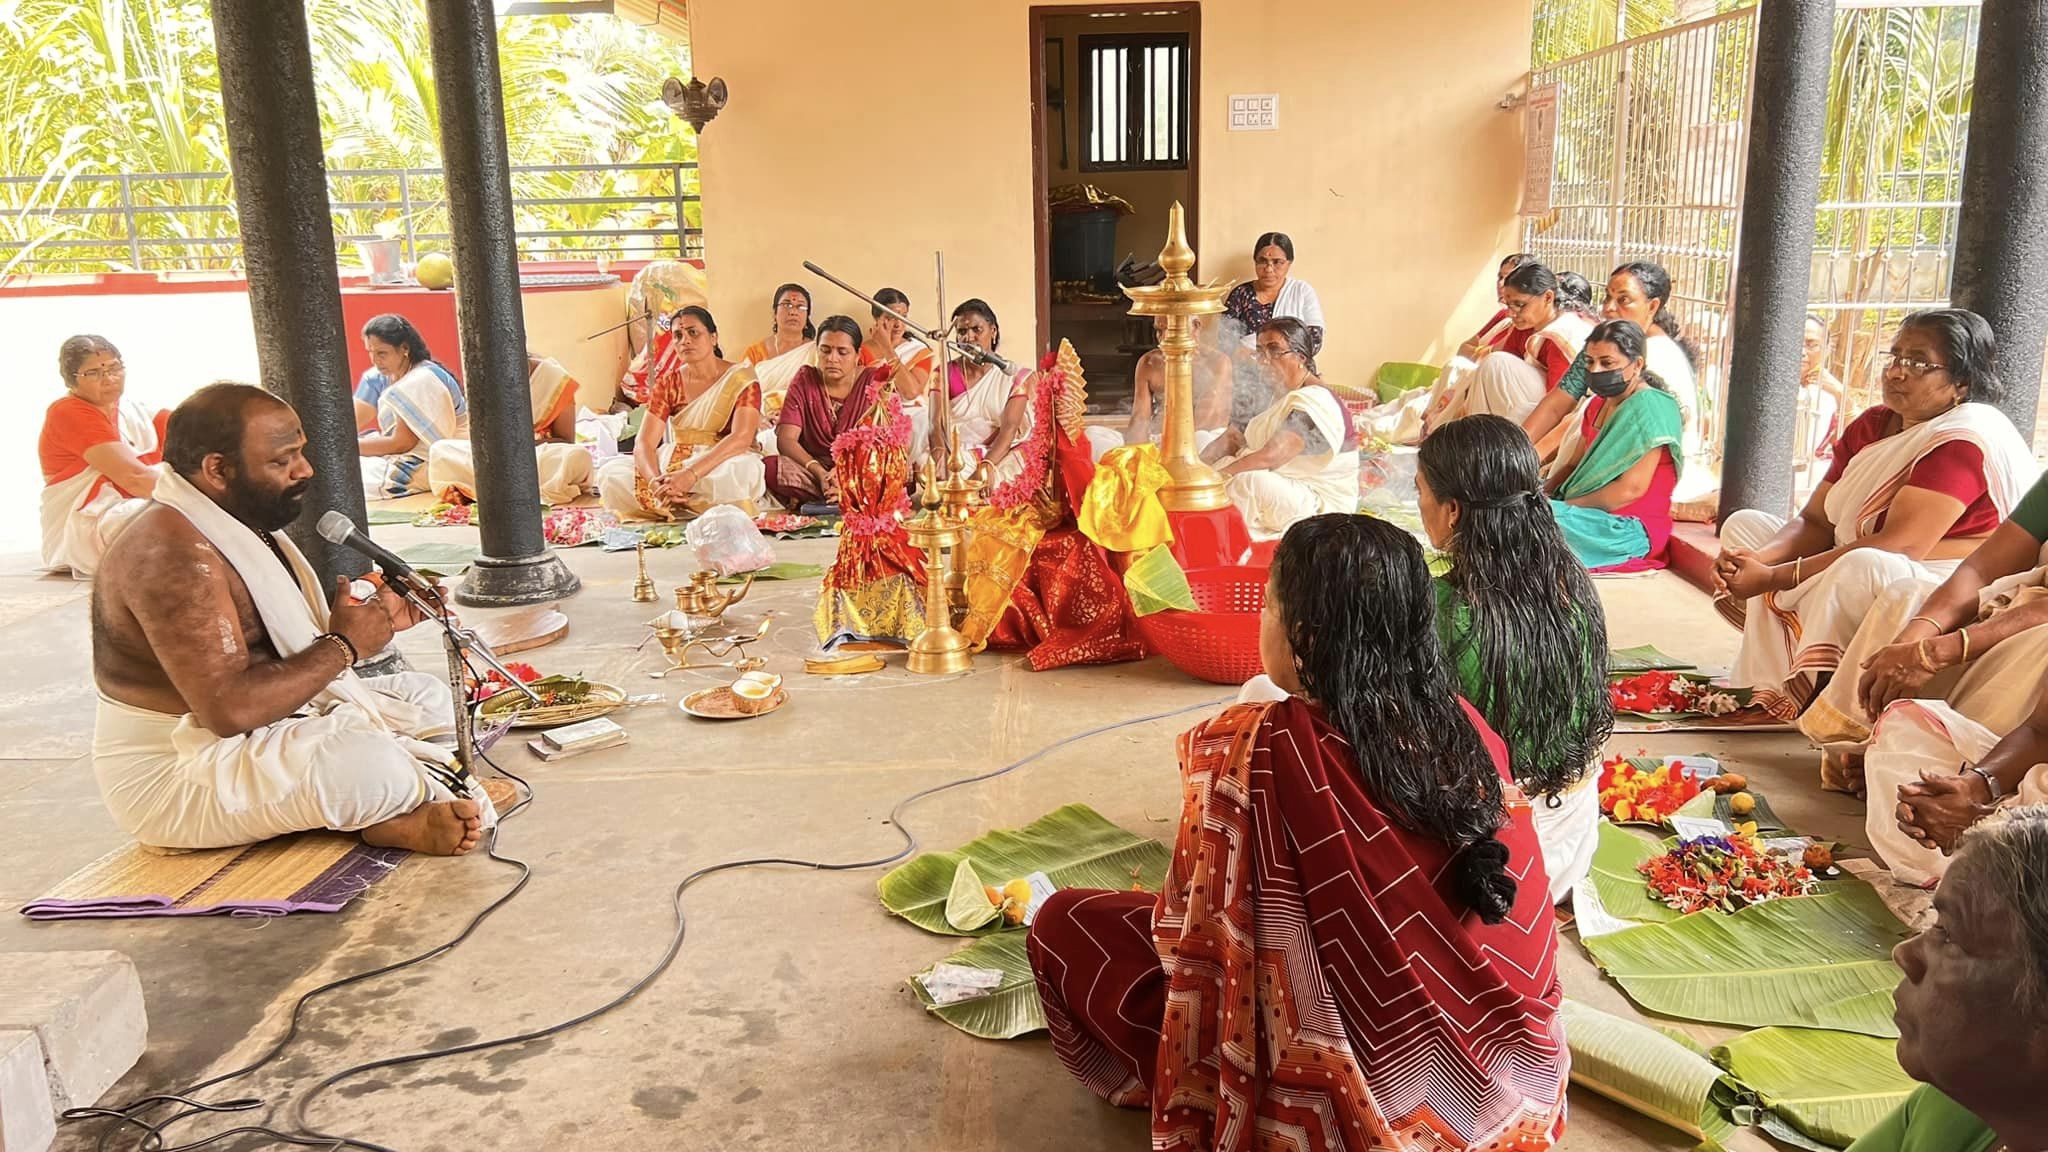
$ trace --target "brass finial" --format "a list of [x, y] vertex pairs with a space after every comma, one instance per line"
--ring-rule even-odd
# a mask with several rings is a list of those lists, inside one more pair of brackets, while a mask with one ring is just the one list
[[1167, 274], [1167, 284], [1177, 287], [1187, 286], [1197, 256], [1190, 246], [1186, 234], [1183, 206], [1176, 200], [1169, 209], [1169, 236], [1157, 262]]

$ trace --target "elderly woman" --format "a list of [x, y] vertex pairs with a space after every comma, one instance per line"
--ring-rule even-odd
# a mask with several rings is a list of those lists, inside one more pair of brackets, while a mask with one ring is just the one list
[[1575, 424], [1565, 431], [1546, 486], [1558, 524], [1568, 545], [1586, 567], [1595, 571], [1634, 571], [1660, 567], [1672, 525], [1672, 494], [1680, 475], [1683, 415], [1665, 383], [1647, 366], [1644, 331], [1628, 320], [1610, 320], [1593, 329], [1585, 345], [1586, 380], [1590, 396]]
[[1263, 376], [1280, 394], [1273, 404], [1240, 429], [1234, 425], [1205, 449], [1203, 459], [1219, 465], [1230, 501], [1242, 513], [1253, 540], [1278, 539], [1297, 521], [1322, 512], [1356, 512], [1360, 493], [1358, 443], [1349, 412], [1315, 374], [1307, 329], [1297, 320], [1270, 321], [1259, 332], [1255, 355]]
[[1541, 263], [1530, 262], [1512, 271], [1502, 285], [1502, 296], [1514, 328], [1527, 334], [1520, 356], [1497, 347], [1486, 350], [1468, 373], [1440, 378], [1430, 397], [1424, 420], [1425, 435], [1455, 419], [1476, 414], [1499, 415], [1519, 423], [1528, 418], [1565, 377], [1593, 325], [1590, 301], [1580, 289], [1586, 282], [1578, 277], [1574, 285]]
[[1878, 595], [1843, 654], [1836, 673], [1799, 720], [1800, 729], [1824, 749], [1850, 779], [1876, 718], [1897, 701], [1912, 698], [1940, 700], [1970, 723], [1996, 735], [2014, 729], [2034, 706], [2048, 669], [2048, 569], [2043, 566], [2043, 548], [2048, 542], [2048, 478], [2035, 482], [2004, 523], [1970, 553], [1944, 582], [1910, 578], [1888, 584]]
[[1548, 1148], [1561, 1131], [1568, 1060], [1560, 1024], [1554, 917], [1528, 805], [1512, 782], [1502, 742], [1459, 692], [1436, 643], [1432, 585], [1420, 546], [1404, 530], [1371, 517], [1325, 514], [1294, 525], [1276, 551], [1261, 622], [1262, 664], [1289, 699], [1232, 707], [1179, 739], [1185, 805], [1161, 894], [1070, 889], [1047, 898], [1026, 941], [1057, 1055], [1086, 1086], [1116, 1106], [1150, 1109], [1155, 1147], [1264, 1148], [1251, 1134], [1286, 1130], [1290, 1147], [1399, 1149]]
[[753, 516], [766, 501], [765, 467], [754, 446], [761, 423], [761, 391], [748, 364], [723, 360], [714, 319], [706, 309], [693, 305], [677, 312], [670, 326], [672, 340], [650, 372], [647, 416], [630, 456], [610, 460], [598, 470], [598, 486], [603, 506], [624, 518], [666, 520], [698, 515], [716, 505], [733, 504]]
[[459, 385], [445, 368], [435, 362], [418, 330], [402, 316], [386, 314], [373, 317], [362, 329], [362, 343], [373, 364], [360, 381], [355, 396], [360, 429], [365, 407], [374, 411], [374, 426], [359, 432], [358, 450], [366, 500], [374, 501], [429, 491], [429, 463], [434, 446], [443, 440], [468, 440], [467, 404]]
[[134, 514], [144, 509], [153, 494], [161, 457], [165, 411], [153, 417], [141, 406], [125, 398], [126, 369], [119, 350], [102, 336], [80, 335], [66, 339], [59, 348], [59, 371], [67, 392], [48, 407], [37, 447], [45, 483], [41, 498], [42, 562], [47, 571], [67, 571], [76, 579], [90, 579], [107, 545]]
[[1312, 355], [1321, 351], [1325, 335], [1323, 312], [1316, 291], [1307, 282], [1290, 277], [1295, 249], [1290, 237], [1277, 231], [1261, 234], [1253, 246], [1254, 279], [1237, 285], [1225, 299], [1225, 320], [1238, 336], [1239, 346], [1248, 353], [1254, 349], [1258, 332], [1270, 321], [1287, 317], [1298, 321], [1306, 327]]
[[792, 510], [815, 503], [839, 503], [839, 483], [835, 473], [833, 445], [839, 436], [862, 423], [876, 402], [874, 370], [861, 367], [862, 331], [852, 318], [836, 314], [818, 325], [817, 366], [801, 368], [790, 387], [776, 425], [777, 455], [766, 460], [766, 482], [770, 493]]
[[1421, 518], [1432, 545], [1450, 558], [1451, 566], [1435, 583], [1437, 632], [1460, 694], [1474, 705], [1509, 747], [1511, 774], [1533, 803], [1533, 822], [1554, 900], [1561, 900], [1590, 870], [1599, 824], [1598, 791], [1588, 770], [1612, 729], [1613, 709], [1607, 686], [1608, 654], [1604, 613], [1584, 567], [1567, 546], [1541, 492], [1535, 449], [1517, 426], [1497, 416], [1476, 416], [1453, 422], [1423, 443], [1418, 455], [1417, 484]]
[[[1993, 332], [1982, 318], [1965, 310], [1946, 309], [1909, 314], [1894, 339], [1883, 376], [1883, 400], [1848, 425], [1828, 472], [1799, 517], [1791, 521], [1750, 509], [1734, 513], [1721, 525], [1722, 552], [1716, 562], [1717, 605], [1745, 631], [1731, 683], [1755, 689], [1754, 700], [1788, 723], [1806, 709], [1886, 587], [1907, 580], [1941, 581], [2007, 517], [2039, 473], [2024, 439], [1993, 403], [1999, 396]], [[1822, 769], [1823, 787], [1854, 791], [1858, 782], [1831, 760]]]
[[1851, 1146], [1850, 1152], [2019, 1152], [2048, 1148], [2048, 1021], [2048, 902], [2041, 879], [2048, 874], [2048, 808], [2032, 805], [1987, 822], [1962, 838], [1950, 875], [1934, 897], [1935, 925], [1898, 946], [1893, 954], [1905, 974], [1895, 993], [1900, 1067], [1922, 1084], [1894, 1113]]
[[[1010, 373], [995, 364], [963, 361], [952, 363], [946, 383], [954, 430], [961, 448], [971, 455], [978, 454], [989, 464], [996, 484], [1015, 479], [1025, 468], [1025, 459], [1014, 450], [1031, 431], [1030, 402], [1031, 369], [1023, 366]], [[999, 323], [990, 305], [976, 297], [962, 302], [952, 313], [955, 340], [991, 352], [999, 351], [1001, 336]], [[938, 443], [938, 426], [933, 424], [931, 450], [944, 454], [951, 446]]]

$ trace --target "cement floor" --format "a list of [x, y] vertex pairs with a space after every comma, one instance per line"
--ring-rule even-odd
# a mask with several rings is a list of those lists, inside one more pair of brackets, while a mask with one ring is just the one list
[[[894, 851], [891, 805], [916, 788], [999, 767], [1091, 727], [1219, 700], [1224, 690], [1191, 682], [1163, 661], [1034, 675], [1013, 657], [983, 656], [960, 678], [918, 681], [899, 669], [846, 681], [802, 677], [815, 584], [760, 584], [738, 612], [778, 611], [770, 667], [792, 677], [792, 704], [761, 720], [720, 726], [679, 715], [672, 703], [709, 673], [651, 681], [655, 650], [635, 651], [649, 607], [630, 603], [631, 554], [565, 553], [585, 581], [566, 640], [525, 658], [666, 697], [621, 717], [633, 734], [629, 746], [548, 766], [509, 741], [499, 758], [536, 784], [538, 801], [504, 830], [502, 849], [533, 864], [531, 886], [452, 955], [316, 1003], [284, 1059], [227, 1092], [280, 1102], [351, 1063], [528, 1030], [581, 1012], [617, 994], [662, 953], [674, 923], [670, 896], [683, 873], [715, 861], [766, 854], [849, 861]], [[1146, 1146], [1144, 1116], [1111, 1110], [1068, 1079], [1043, 1039], [975, 1041], [923, 1015], [903, 980], [954, 947], [884, 914], [874, 898], [875, 873], [782, 869], [720, 874], [686, 897], [689, 933], [675, 968], [620, 1012], [553, 1040], [349, 1080], [314, 1103], [310, 1124], [410, 1151], [561, 1148], [1134, 1149]], [[478, 858], [409, 861], [344, 913], [265, 922], [218, 919], [42, 924], [0, 914], [0, 951], [115, 948], [132, 955], [143, 977], [152, 1023], [149, 1053], [108, 1099], [179, 1087], [242, 1062], [275, 1042], [293, 998], [323, 981], [398, 959], [445, 939], [514, 879], [511, 867]], [[0, 908], [12, 909], [123, 840], [98, 803], [88, 758], [92, 716], [85, 586], [33, 576], [30, 556], [0, 559], [0, 732]], [[949, 848], [992, 827], [1018, 825], [1064, 803], [1083, 800], [1126, 827], [1168, 837], [1178, 798], [1171, 738], [1190, 716], [1126, 728], [1061, 749], [1013, 775], [925, 801], [905, 817], [927, 848]], [[1814, 758], [1795, 737], [1754, 735], [1617, 737], [1616, 748], [1712, 752], [1748, 771], [1787, 821], [1819, 835], [1861, 840], [1858, 805], [1812, 788]], [[1732, 658], [1735, 636], [1690, 586], [1661, 575], [1602, 583], [1615, 644], [1654, 643], [1712, 666]], [[1689, 1148], [1693, 1141], [1577, 1090], [1566, 1149]], [[1569, 938], [1563, 948], [1568, 993], [1610, 1010], [1628, 1010]], [[679, 550], [653, 557], [663, 595], [690, 566]], [[827, 562], [831, 541], [777, 545], [785, 560]], [[403, 642], [421, 668], [439, 666], [424, 629]], [[458, 530], [379, 529], [388, 542]], [[85, 1148], [91, 1131], [71, 1128], [58, 1147]], [[184, 1138], [228, 1125], [197, 1121]]]

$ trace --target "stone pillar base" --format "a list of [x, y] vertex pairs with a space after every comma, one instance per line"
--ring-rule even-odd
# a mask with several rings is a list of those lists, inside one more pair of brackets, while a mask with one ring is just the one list
[[524, 606], [561, 600], [580, 591], [580, 580], [553, 551], [534, 556], [505, 559], [479, 557], [453, 592], [457, 604], [474, 607], [505, 607]]

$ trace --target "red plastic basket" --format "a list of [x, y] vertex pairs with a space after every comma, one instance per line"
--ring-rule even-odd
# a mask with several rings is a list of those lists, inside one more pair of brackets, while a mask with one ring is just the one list
[[1269, 572], [1265, 567], [1224, 566], [1190, 569], [1186, 574], [1198, 611], [1166, 610], [1137, 618], [1139, 628], [1149, 646], [1183, 671], [1199, 679], [1220, 684], [1240, 685], [1263, 670], [1259, 650], [1260, 617]]

